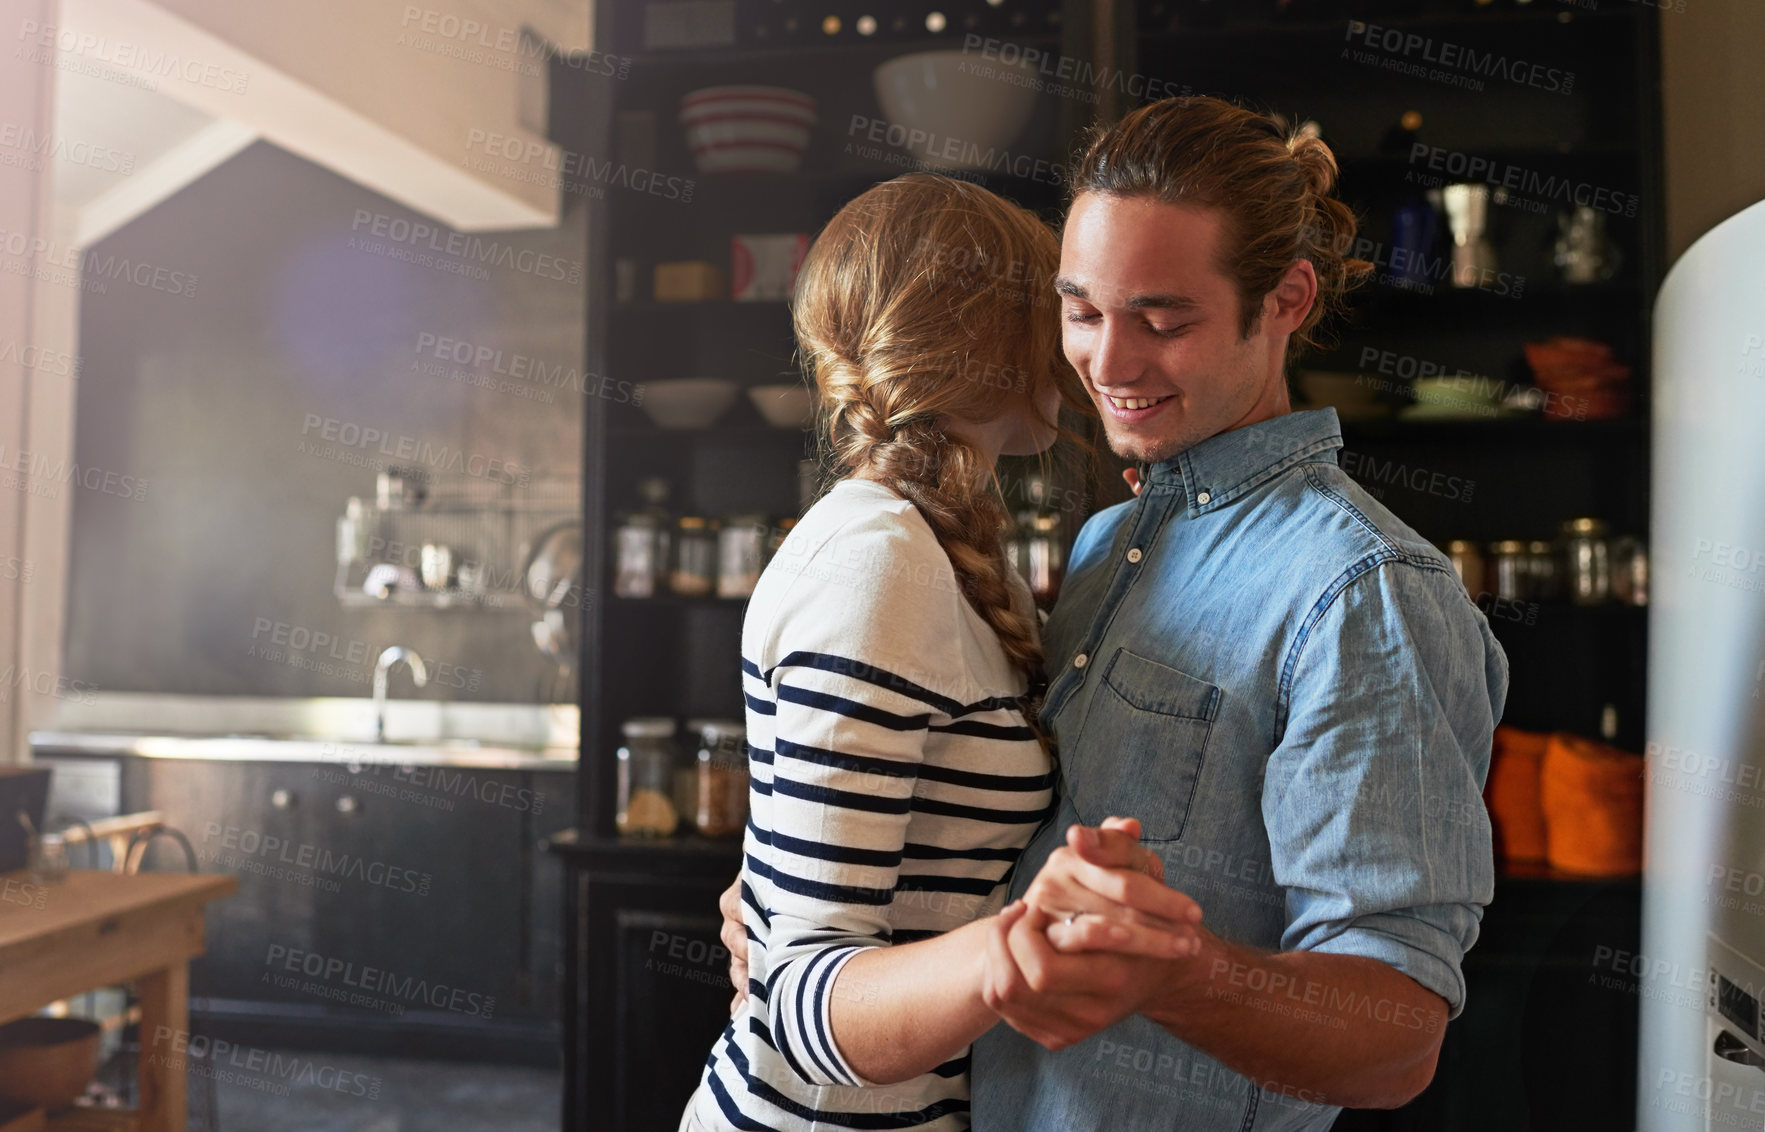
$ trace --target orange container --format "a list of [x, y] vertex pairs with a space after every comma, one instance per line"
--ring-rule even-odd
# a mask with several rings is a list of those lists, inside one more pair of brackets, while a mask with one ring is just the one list
[[1541, 795], [1541, 777], [1548, 736], [1502, 725], [1496, 729], [1491, 765], [1484, 794], [1494, 830], [1495, 854], [1502, 861], [1514, 863], [1543, 863], [1548, 857], [1546, 824]]
[[1548, 736], [1541, 778], [1542, 805], [1546, 821], [1549, 864], [1559, 870], [1597, 876], [1628, 876], [1641, 872], [1645, 767], [1644, 757], [1593, 740], [1561, 732]]

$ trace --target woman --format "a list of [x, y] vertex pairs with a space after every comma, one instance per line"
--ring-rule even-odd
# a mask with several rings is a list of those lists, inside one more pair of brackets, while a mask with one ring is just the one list
[[[762, 577], [745, 614], [742, 665], [754, 786], [741, 887], [751, 962], [747, 996], [713, 1049], [682, 1129], [869, 1127], [885, 1112], [889, 1128], [968, 1128], [967, 1046], [998, 1020], [982, 1001], [983, 934], [1021, 850], [1050, 811], [1053, 765], [1022, 704], [1041, 659], [1032, 597], [1003, 552], [1007, 517], [993, 471], [999, 456], [1043, 453], [1057, 439], [1059, 407], [1090, 408], [1063, 356], [1050, 283], [1059, 262], [1056, 238], [1034, 215], [962, 180], [914, 173], [874, 187], [841, 209], [812, 247], [798, 283], [793, 320], [805, 366], [819, 391], [830, 463], [844, 476], [806, 513]], [[1170, 955], [1171, 939], [1153, 927], [1125, 922], [1090, 938], [1114, 950]]]

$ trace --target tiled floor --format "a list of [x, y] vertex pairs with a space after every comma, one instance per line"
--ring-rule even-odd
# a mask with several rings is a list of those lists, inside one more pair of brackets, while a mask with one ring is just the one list
[[[191, 1132], [452, 1132], [554, 1132], [558, 1131], [562, 1081], [559, 1071], [523, 1067], [369, 1057], [353, 1054], [253, 1050], [249, 1055], [212, 1064], [192, 1064], [188, 1082]], [[218, 1111], [218, 1122], [209, 1122], [209, 1113]]]
[[[222, 1132], [558, 1132], [562, 1081], [558, 1071], [465, 1063], [385, 1059], [301, 1052], [283, 1056], [312, 1063], [295, 1073], [260, 1074], [257, 1080], [217, 1080], [215, 1090]], [[287, 1096], [264, 1091], [273, 1082], [278, 1090], [286, 1084]]]

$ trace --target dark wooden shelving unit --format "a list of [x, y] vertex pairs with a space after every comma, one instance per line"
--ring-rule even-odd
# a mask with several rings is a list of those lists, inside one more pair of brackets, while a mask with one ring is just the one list
[[[1374, 248], [1391, 245], [1391, 212], [1435, 171], [1388, 129], [1408, 109], [1424, 116], [1413, 140], [1452, 154], [1637, 196], [1637, 214], [1609, 219], [1626, 261], [1612, 281], [1578, 288], [1557, 283], [1548, 247], [1561, 201], [1492, 209], [1503, 268], [1527, 280], [1521, 299], [1437, 285], [1429, 295], [1375, 283], [1358, 293], [1333, 345], [1301, 368], [1370, 373], [1366, 350], [1519, 383], [1523, 344], [1563, 332], [1608, 340], [1635, 372], [1631, 413], [1622, 419], [1563, 423], [1536, 418], [1345, 421], [1346, 450], [1373, 467], [1395, 462], [1475, 482], [1469, 499], [1370, 483], [1397, 514], [1430, 539], [1548, 538], [1571, 515], [1605, 515], [1618, 533], [1648, 533], [1648, 316], [1665, 264], [1657, 10], [1629, 3], [1591, 12], [1544, 0], [1479, 9], [1468, 0], [1301, 0], [1284, 16], [1274, 0], [1122, 0], [1106, 9], [1078, 0], [1048, 4], [916, 1], [879, 8], [875, 35], [859, 34], [855, 3], [736, 0], [733, 44], [672, 51], [644, 47], [644, 0], [596, 5], [596, 47], [631, 59], [623, 79], [570, 70], [553, 96], [554, 134], [571, 149], [604, 160], [619, 154], [620, 114], [654, 115], [654, 170], [694, 181], [690, 205], [611, 186], [589, 198], [587, 361], [591, 370], [628, 383], [716, 375], [750, 386], [798, 379], [785, 303], [614, 301], [614, 260], [724, 259], [733, 233], [815, 232], [844, 201], [913, 164], [864, 146], [864, 121], [880, 117], [869, 74], [885, 58], [926, 49], [960, 49], [971, 34], [1084, 61], [1099, 74], [1136, 76], [1319, 122], [1342, 165], [1341, 190]], [[739, 716], [739, 602], [707, 598], [605, 599], [583, 610], [580, 828], [549, 843], [566, 864], [566, 1129], [671, 1129], [727, 1010], [715, 898], [739, 866], [736, 841], [619, 838], [612, 824], [618, 723], [632, 715]], [[1339, 1128], [1627, 1127], [1631, 1091], [1616, 1088], [1566, 1123], [1541, 1091], [1566, 1079], [1607, 1080], [1634, 1048], [1635, 996], [1576, 991], [1589, 938], [1620, 946], [1636, 934], [1637, 884], [1544, 874], [1502, 877], [1469, 961], [1470, 1006], [1449, 1031], [1435, 1085], [1412, 1105], [1390, 1113], [1345, 1113]], [[632, 402], [589, 397], [584, 433], [585, 577], [610, 594], [610, 534], [645, 476], [666, 476], [675, 513], [795, 515], [798, 461], [813, 453], [805, 435], [767, 428], [744, 397], [710, 431], [662, 431]], [[1638, 610], [1541, 605], [1526, 619], [1491, 618], [1515, 665], [1508, 720], [1524, 727], [1594, 733], [1604, 703], [1621, 703], [1619, 742], [1641, 745], [1646, 618]], [[697, 175], [675, 113], [685, 91], [729, 82], [785, 86], [814, 93], [820, 113], [801, 170], [791, 175]], [[1349, 18], [1482, 50], [1502, 50], [1576, 73], [1572, 95], [1492, 82], [1478, 94], [1341, 58]], [[1064, 164], [1090, 118], [1111, 106], [1107, 92], [1096, 101], [1044, 95], [1015, 150]], [[1057, 222], [1066, 190], [1054, 177], [984, 174], [982, 183]], [[1091, 485], [1098, 505], [1121, 497], [1107, 469]]]

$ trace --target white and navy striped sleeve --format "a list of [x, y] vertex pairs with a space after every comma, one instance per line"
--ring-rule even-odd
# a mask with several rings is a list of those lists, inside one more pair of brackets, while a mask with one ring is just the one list
[[[832, 988], [842, 967], [861, 950], [890, 944], [889, 912], [897, 884], [929, 726], [945, 721], [962, 690], [961, 651], [950, 646], [960, 607], [943, 550], [916, 516], [914, 524], [860, 522], [840, 530], [838, 559], [798, 581], [791, 602], [777, 615], [765, 649], [773, 663], [758, 674], [775, 709], [771, 752], [756, 750], [756, 788], [756, 818], [751, 835], [765, 847], [763, 861], [750, 854], [747, 867], [762, 881], [768, 924], [765, 998], [771, 1037], [787, 1063], [807, 1082], [818, 1085], [869, 1085], [852, 1070], [834, 1040], [831, 1023]], [[863, 988], [847, 985], [842, 995], [863, 994]]]

